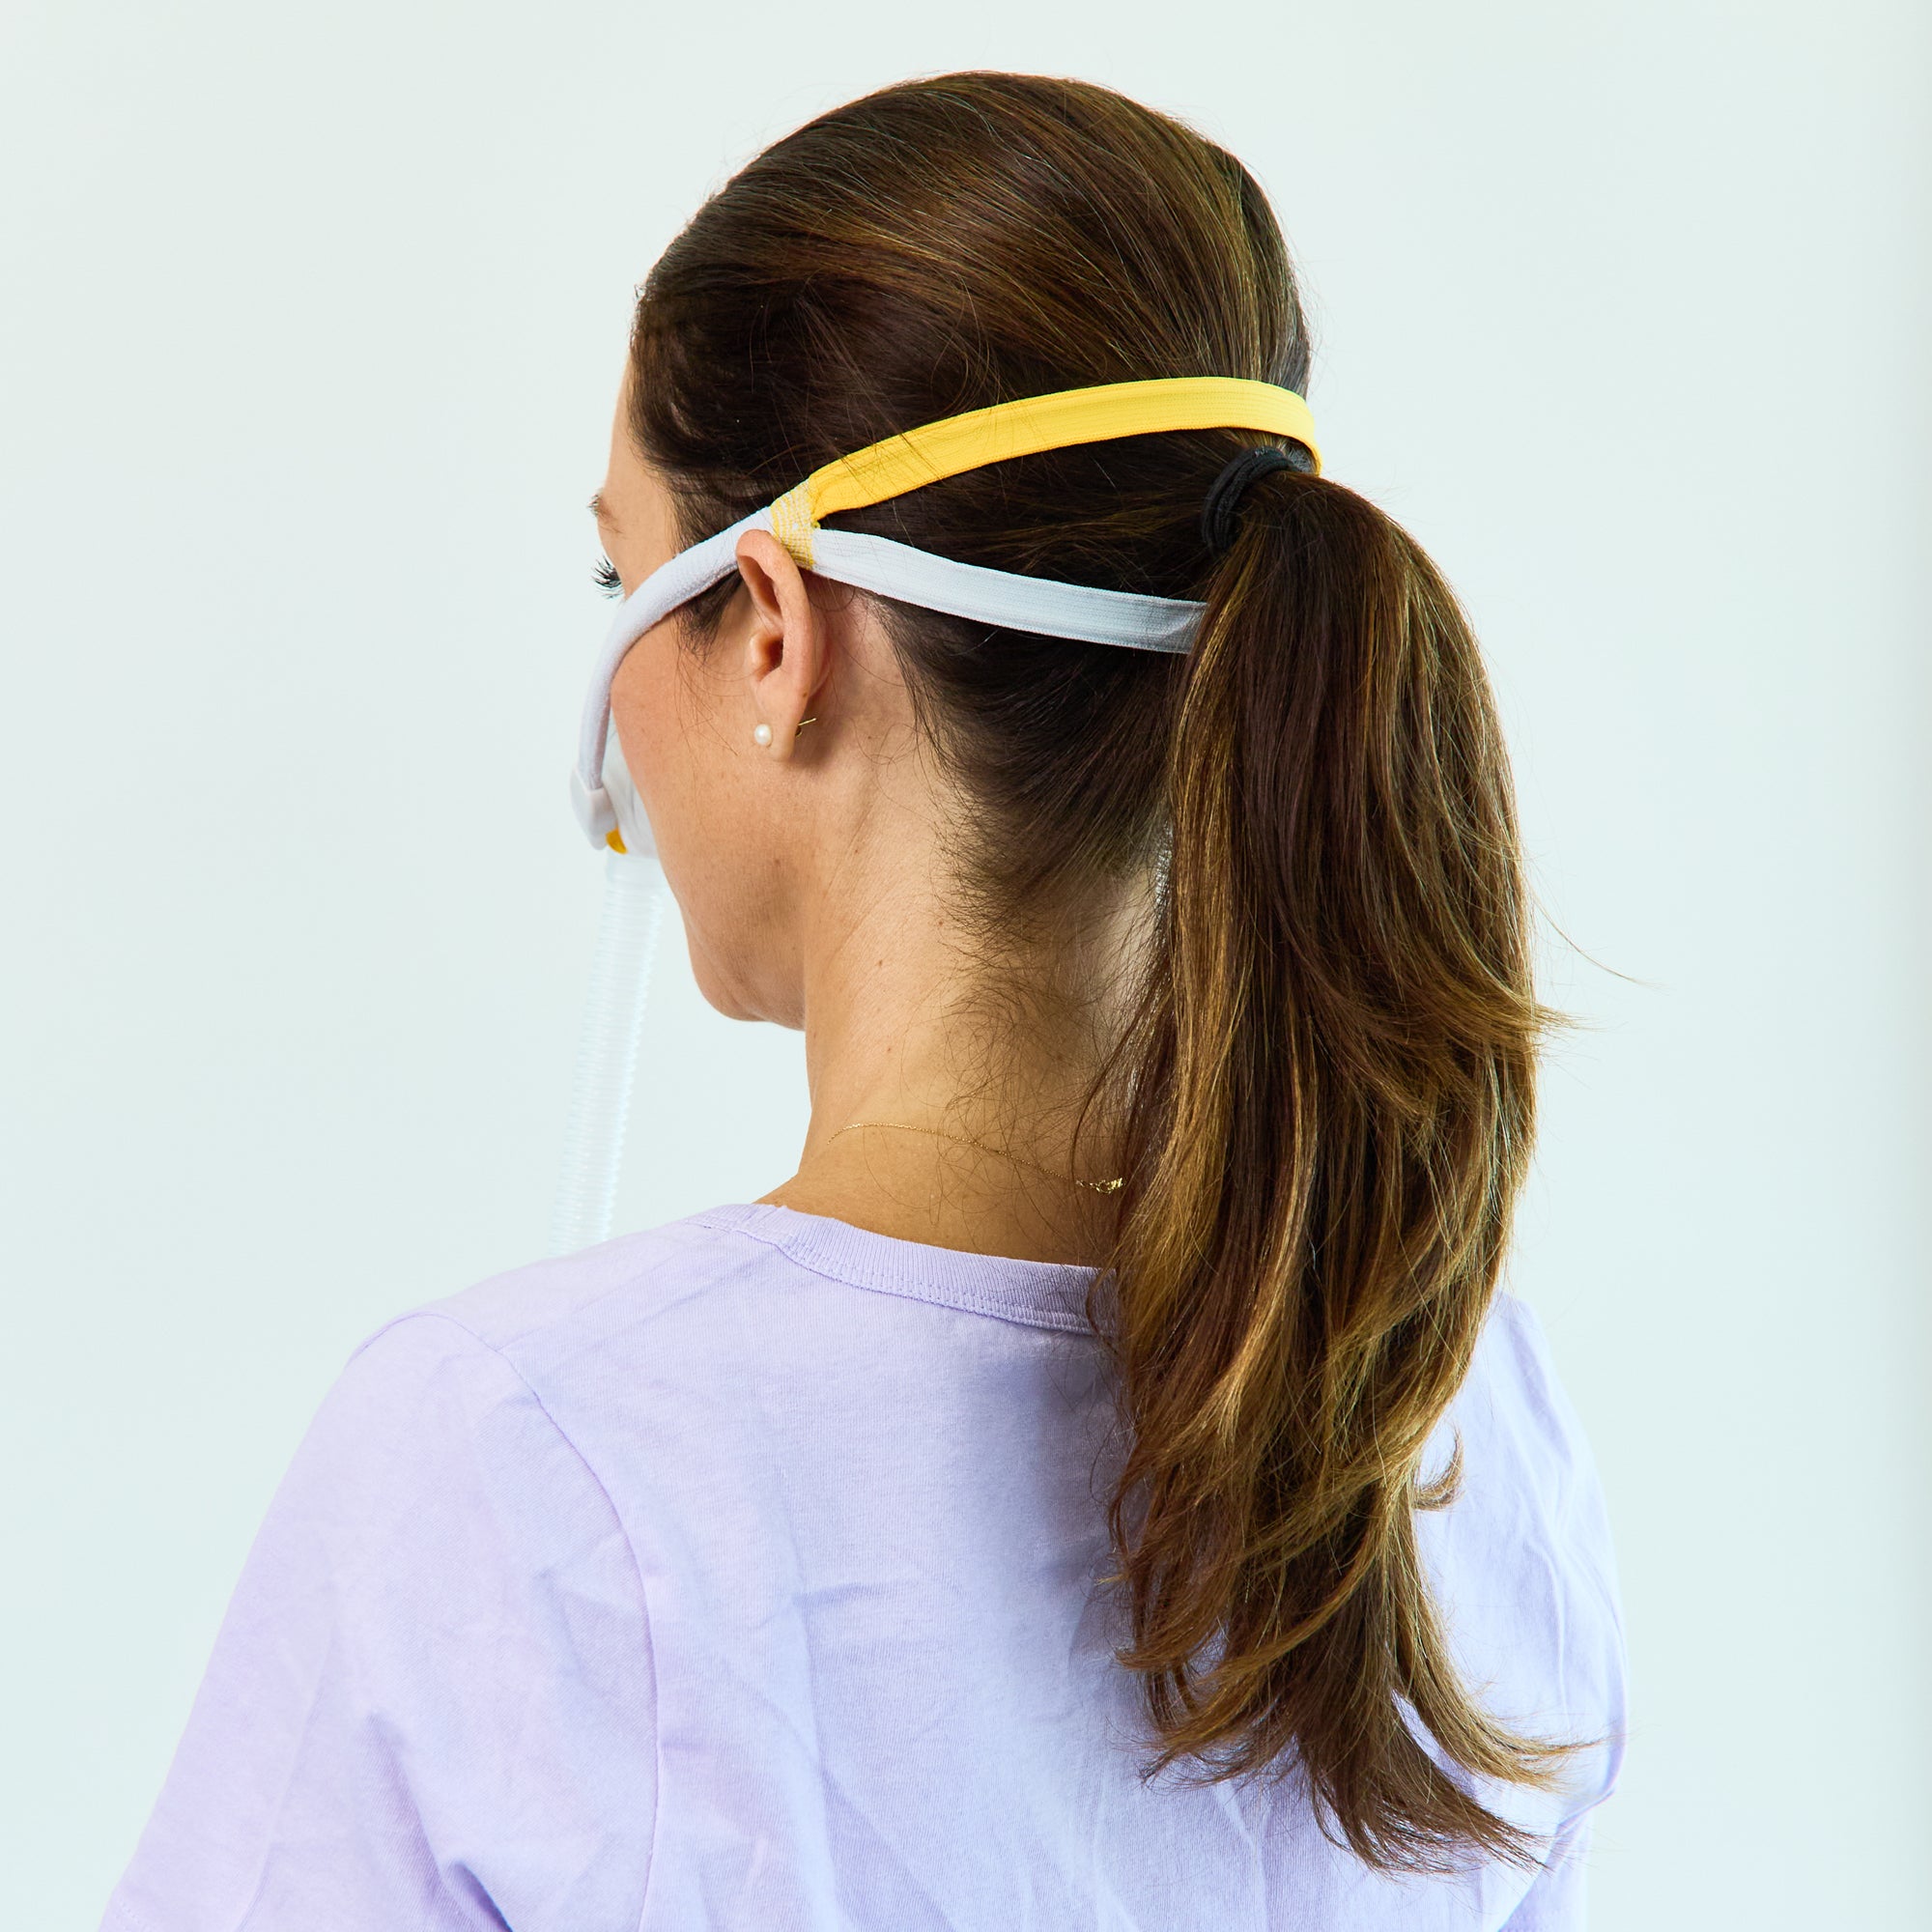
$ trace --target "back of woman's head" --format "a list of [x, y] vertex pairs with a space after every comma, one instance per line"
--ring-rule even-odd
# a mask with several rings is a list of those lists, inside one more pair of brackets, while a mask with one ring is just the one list
[[[1477, 1849], [1520, 1857], [1524, 1841], [1474, 1794], [1471, 1776], [1548, 1782], [1560, 1754], [1492, 1723], [1457, 1679], [1432, 1610], [1414, 1532], [1423, 1449], [1465, 1372], [1497, 1274], [1529, 1142], [1538, 1030], [1509, 780], [1479, 654], [1455, 602], [1416, 545], [1368, 502], [1302, 467], [1276, 468], [1247, 488], [1230, 544], [1210, 553], [1201, 524], [1209, 485], [1256, 435], [1224, 429], [1125, 438], [989, 465], [835, 521], [978, 565], [1208, 603], [1199, 641], [1184, 659], [1005, 632], [895, 605], [886, 616], [919, 715], [964, 805], [959, 889], [986, 930], [1051, 931], [1055, 909], [1097, 877], [1154, 881], [1137, 1007], [1100, 1095], [1123, 1149], [1121, 1232], [1094, 1313], [1117, 1359], [1128, 1439], [1111, 1521], [1159, 1764], [1303, 1777], [1328, 1824], [1373, 1863], [1432, 1867]], [[821, 118], [760, 155], [699, 212], [649, 275], [634, 330], [633, 431], [695, 541], [769, 501], [819, 466], [896, 431], [1013, 398], [1133, 379], [1214, 375], [1306, 388], [1308, 342], [1284, 244], [1262, 192], [1236, 159], [1179, 124], [1097, 86], [977, 72], [895, 86]], [[690, 613], [700, 639], [729, 582]]]

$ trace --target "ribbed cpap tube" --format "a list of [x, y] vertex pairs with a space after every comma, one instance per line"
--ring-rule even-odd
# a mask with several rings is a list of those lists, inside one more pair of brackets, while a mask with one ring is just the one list
[[551, 1238], [552, 1253], [567, 1254], [609, 1238], [645, 1003], [668, 891], [656, 858], [611, 852], [606, 859], [606, 885], [581, 1036]]

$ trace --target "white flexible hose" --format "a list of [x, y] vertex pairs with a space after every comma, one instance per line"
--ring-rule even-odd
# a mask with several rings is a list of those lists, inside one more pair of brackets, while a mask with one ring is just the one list
[[609, 1237], [646, 997], [668, 889], [655, 857], [611, 851], [606, 860], [606, 886], [582, 1029], [560, 1174], [552, 1225], [551, 1252], [570, 1254]]

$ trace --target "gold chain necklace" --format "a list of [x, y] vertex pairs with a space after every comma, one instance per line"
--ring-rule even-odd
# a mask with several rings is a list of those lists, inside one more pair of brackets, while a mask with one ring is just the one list
[[1103, 1195], [1117, 1193], [1123, 1185], [1123, 1176], [1100, 1182], [1059, 1174], [1037, 1163], [984, 1143], [929, 1126], [902, 1122], [859, 1121], [850, 1122], [834, 1132], [831, 1139], [855, 1130], [886, 1130], [921, 1133], [957, 1145], [977, 1149], [1062, 1182], [1080, 1186]]

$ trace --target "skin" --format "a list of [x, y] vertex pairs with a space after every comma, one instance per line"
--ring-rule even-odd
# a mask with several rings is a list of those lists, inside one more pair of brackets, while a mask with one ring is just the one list
[[[804, 571], [771, 534], [752, 531], [737, 542], [738, 582], [715, 638], [696, 644], [676, 613], [638, 640], [613, 682], [612, 720], [684, 921], [692, 966], [704, 996], [721, 1013], [803, 1029], [812, 1115], [796, 1173], [762, 1199], [904, 1239], [1013, 1258], [1097, 1264], [1113, 1236], [1116, 1199], [1076, 1183], [1116, 1175], [1114, 1138], [1096, 1115], [1074, 1145], [1074, 1120], [1123, 1017], [1123, 971], [1146, 915], [1146, 885], [1097, 885], [1049, 913], [1029, 944], [983, 937], [960, 914], [959, 871], [948, 838], [964, 810], [920, 729], [892, 644], [869, 599]], [[594, 501], [601, 540], [628, 593], [679, 548], [669, 490], [634, 448], [620, 393], [607, 474]], [[904, 1123], [936, 1131], [838, 1130], [854, 1122]]]

